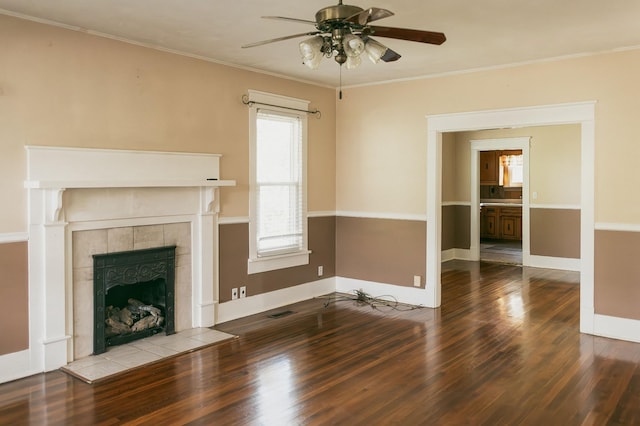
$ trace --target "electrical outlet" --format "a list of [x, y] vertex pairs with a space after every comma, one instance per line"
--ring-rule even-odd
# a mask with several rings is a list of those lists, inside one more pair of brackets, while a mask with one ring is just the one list
[[323, 274], [323, 266], [318, 266], [318, 276], [322, 276]]
[[421, 285], [421, 276], [415, 275], [413, 281], [414, 286], [416, 287], [420, 287]]
[[238, 299], [238, 288], [232, 288], [232, 300]]
[[240, 298], [242, 298], [246, 297], [246, 286], [241, 286], [240, 289]]

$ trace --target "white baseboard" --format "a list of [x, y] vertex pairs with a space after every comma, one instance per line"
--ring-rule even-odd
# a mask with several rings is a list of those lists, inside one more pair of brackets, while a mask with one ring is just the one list
[[456, 249], [454, 247], [453, 249], [443, 250], [441, 253], [441, 262], [445, 262], [456, 259], [455, 253]]
[[[581, 264], [580, 259], [553, 257], [533, 255], [523, 257], [528, 260], [525, 266], [573, 271], [581, 271]], [[471, 250], [465, 249], [453, 248], [441, 252], [441, 262], [444, 262], [452, 260], [463, 260], [472, 261], [474, 260], [471, 255]]]
[[473, 260], [471, 254], [471, 250], [469, 249], [452, 248], [452, 249], [445, 250], [441, 252], [441, 262], [444, 262], [452, 260], [469, 260], [467, 261]]
[[555, 257], [532, 255], [525, 256], [525, 266], [572, 271], [581, 271], [581, 259]]
[[594, 334], [600, 336], [640, 343], [640, 320], [629, 319], [596, 314], [594, 317]]
[[217, 318], [216, 323], [221, 323], [274, 309], [279, 307], [306, 300], [319, 296], [335, 292], [336, 288], [335, 276], [325, 279], [299, 285], [283, 289], [248, 297], [225, 302], [218, 305]]
[[43, 372], [38, 370], [33, 369], [30, 363], [32, 357], [29, 349], [22, 351], [8, 354], [0, 356], [0, 383], [3, 383], [37, 374]]
[[354, 294], [356, 290], [361, 290], [373, 297], [388, 296], [394, 297], [398, 302], [413, 305], [427, 306], [426, 298], [427, 294], [424, 288], [400, 286], [382, 283], [342, 277], [336, 277], [336, 286], [335, 291], [345, 293]]

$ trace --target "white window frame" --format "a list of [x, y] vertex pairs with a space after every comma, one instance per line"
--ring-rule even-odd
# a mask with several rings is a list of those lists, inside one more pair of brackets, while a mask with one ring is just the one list
[[[249, 157], [250, 161], [249, 182], [250, 186], [249, 219], [249, 246], [248, 273], [253, 274], [297, 266], [305, 265], [309, 263], [307, 212], [307, 135], [308, 131], [307, 124], [307, 114], [296, 110], [308, 110], [309, 101], [262, 92], [249, 90]], [[275, 113], [279, 112], [289, 116], [296, 115], [301, 121], [302, 157], [302, 209], [301, 213], [302, 221], [302, 249], [293, 253], [277, 254], [266, 256], [258, 256], [257, 249], [257, 186], [256, 177], [257, 117], [260, 108]]]

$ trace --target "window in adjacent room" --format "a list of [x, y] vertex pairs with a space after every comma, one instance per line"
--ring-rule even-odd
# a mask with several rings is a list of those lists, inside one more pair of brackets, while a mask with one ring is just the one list
[[307, 118], [305, 113], [299, 113], [283, 107], [307, 110], [308, 102], [250, 90], [249, 100], [255, 102], [250, 108], [250, 208], [248, 273], [255, 273], [306, 264], [310, 261], [307, 246], [306, 177]]
[[523, 154], [518, 155], [501, 155], [499, 158], [500, 165], [499, 170], [499, 185], [507, 187], [521, 187], [523, 184]]

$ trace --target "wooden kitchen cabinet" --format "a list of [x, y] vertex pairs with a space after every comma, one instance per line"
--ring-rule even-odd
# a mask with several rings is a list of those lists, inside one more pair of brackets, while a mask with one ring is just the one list
[[481, 210], [481, 228], [480, 230], [481, 238], [497, 239], [499, 234], [498, 231], [498, 215], [499, 207], [483, 207]]
[[503, 239], [522, 240], [522, 213], [521, 208], [505, 207], [501, 207], [499, 216], [500, 220], [500, 238]]
[[498, 151], [480, 151], [480, 185], [498, 185], [499, 174], [498, 167]]
[[480, 214], [480, 238], [495, 239], [522, 240], [522, 212], [521, 207], [510, 207], [488, 206], [482, 206]]

